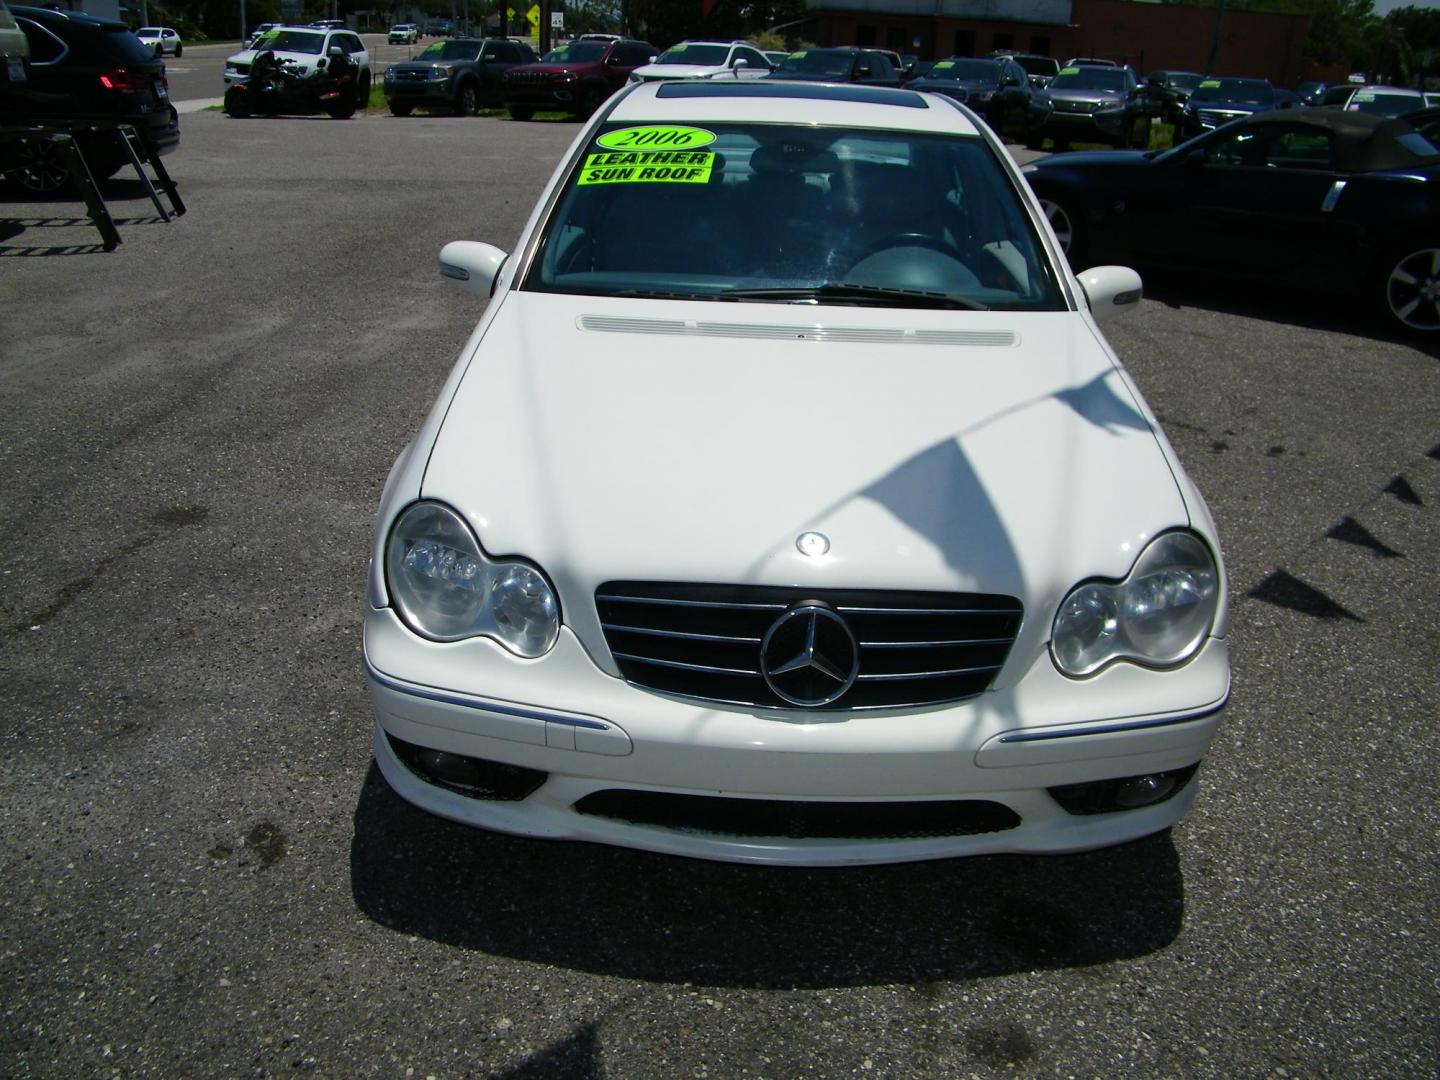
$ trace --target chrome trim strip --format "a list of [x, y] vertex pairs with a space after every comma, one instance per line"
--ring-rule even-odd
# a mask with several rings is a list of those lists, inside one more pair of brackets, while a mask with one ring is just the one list
[[605, 600], [617, 602], [724, 609], [779, 610], [784, 610], [787, 605], [780, 603], [758, 603], [707, 601], [630, 596], [611, 594], [596, 594], [597, 601]]
[[919, 672], [880, 674], [862, 674], [857, 677], [857, 681], [892, 681], [913, 680], [944, 677], [957, 675], [999, 671], [1003, 665], [994, 665]]
[[980, 696], [980, 692], [942, 700], [858, 706], [805, 708], [792, 705], [772, 705], [758, 702], [702, 696], [657, 687], [627, 678], [626, 683], [634, 689], [664, 697], [708, 705], [729, 705], [745, 710], [758, 710], [770, 713], [788, 712], [798, 714], [822, 713], [838, 716], [867, 713], [896, 712], [918, 709], [936, 709], [974, 700]]
[[368, 677], [385, 688], [425, 700], [526, 719], [563, 724], [569, 726], [605, 731], [612, 730], [612, 726], [601, 721], [583, 719], [575, 717], [489, 702], [484, 699], [473, 698], [416, 687], [391, 678], [375, 669], [366, 656], [363, 662]]
[[647, 657], [631, 654], [611, 651], [616, 659], [624, 659], [655, 666], [710, 673], [724, 674], [760, 678], [760, 673], [756, 671], [695, 664]]
[[860, 642], [861, 648], [889, 649], [908, 648], [932, 648], [977, 646], [1001, 644], [1010, 645], [1015, 638], [1009, 637], [970, 639], [951, 641], [888, 641]]
[[894, 608], [851, 606], [837, 606], [836, 611], [859, 614], [902, 615], [926, 615], [933, 616], [982, 614], [1013, 615], [1022, 614], [1022, 609], [985, 608], [981, 609], [951, 608]]
[[1063, 731], [1015, 732], [1001, 736], [999, 742], [1004, 743], [1016, 743], [1046, 741], [1172, 726], [1206, 719], [1221, 711], [1225, 705], [1221, 704], [1203, 711], [1175, 717], [1145, 719], [1106, 724], [1094, 724]]
[[616, 631], [679, 639], [745, 644], [760, 644], [762, 639], [755, 637], [745, 637], [677, 631], [638, 627], [607, 623], [601, 623], [602, 629], [606, 631]]
[[[885, 344], [909, 344], [958, 347], [1009, 347], [1019, 344], [1019, 336], [1014, 330], [922, 330], [902, 328], [876, 328], [795, 324], [732, 323], [584, 315], [577, 319], [577, 326], [583, 331], [769, 340]], [[722, 301], [726, 297], [720, 292], [714, 299]]]

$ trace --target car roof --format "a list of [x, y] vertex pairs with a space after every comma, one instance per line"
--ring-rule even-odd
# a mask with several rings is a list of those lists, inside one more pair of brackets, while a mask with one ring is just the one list
[[736, 82], [680, 81], [639, 84], [618, 101], [608, 119], [618, 122], [757, 122], [825, 125], [975, 135], [978, 129], [948, 99], [901, 89], [871, 86], [784, 81], [753, 80]]
[[127, 24], [115, 20], [73, 11], [66, 11], [7, 4], [8, 10], [14, 15], [20, 15], [40, 21], [51, 20], [66, 22], [80, 26], [111, 28], [118, 26], [128, 29]]
[[1302, 109], [1258, 113], [1238, 122], [1242, 125], [1261, 127], [1272, 124], [1308, 126], [1333, 132], [1336, 165], [1341, 171], [1362, 172], [1407, 168], [1423, 163], [1433, 163], [1436, 159], [1423, 156], [1399, 142], [1398, 137], [1415, 131], [1406, 120], [1380, 116], [1376, 114], [1325, 109]]

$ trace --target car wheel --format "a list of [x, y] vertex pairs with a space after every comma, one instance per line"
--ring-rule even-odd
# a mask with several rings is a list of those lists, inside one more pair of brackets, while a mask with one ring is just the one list
[[182, 55], [183, 49], [182, 45], [177, 44], [175, 50], [174, 54], [176, 59], [180, 59]]
[[1044, 139], [1043, 134], [1036, 132], [1026, 132], [1024, 139], [1024, 144], [1027, 150], [1038, 151], [1042, 150]]
[[1407, 333], [1431, 336], [1440, 335], [1440, 243], [1411, 243], [1394, 250], [1382, 261], [1377, 283], [1382, 312]]
[[458, 116], [477, 116], [479, 111], [479, 97], [474, 83], [466, 82], [461, 88], [457, 96], [455, 107]]
[[413, 104], [390, 101], [388, 105], [389, 110], [393, 116], [400, 117], [408, 117], [411, 113], [413, 109]]
[[1069, 207], [1055, 200], [1041, 198], [1041, 206], [1062, 249], [1073, 266], [1075, 266], [1081, 250], [1080, 223], [1078, 215]]
[[48, 195], [67, 188], [70, 182], [70, 172], [69, 165], [59, 144], [47, 139], [23, 140], [16, 145], [12, 160], [16, 163], [3, 174], [10, 183], [31, 194]]
[[512, 119], [518, 121], [527, 121], [533, 118], [534, 112], [532, 108], [521, 107], [512, 105], [508, 107], [509, 114]]
[[605, 97], [597, 87], [589, 87], [583, 91], [580, 100], [580, 119], [589, 118], [600, 107]]

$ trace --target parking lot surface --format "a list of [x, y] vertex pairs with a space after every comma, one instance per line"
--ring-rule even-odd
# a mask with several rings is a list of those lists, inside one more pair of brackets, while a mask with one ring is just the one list
[[1433, 1076], [1440, 1059], [1436, 929], [1440, 666], [1440, 366], [1433, 352], [1384, 337], [1356, 311], [1305, 297], [1174, 279], [1147, 279], [1148, 299], [1108, 332], [1214, 510], [1232, 579], [1234, 694], [1192, 813], [1173, 831], [1120, 848], [1060, 858], [999, 857], [858, 870], [778, 871], [504, 837], [445, 823], [402, 804], [373, 769], [359, 633], [372, 515], [388, 466], [422, 419], [481, 308], [436, 275], [439, 246], [459, 237], [511, 246], [575, 125], [438, 118], [234, 120], [197, 112], [168, 163], [192, 209], [168, 226], [124, 177], [107, 186], [125, 243], [107, 256], [71, 202], [0, 203], [0, 738], [0, 1074], [17, 1077], [245, 1075], [587, 1077], [757, 1076]]

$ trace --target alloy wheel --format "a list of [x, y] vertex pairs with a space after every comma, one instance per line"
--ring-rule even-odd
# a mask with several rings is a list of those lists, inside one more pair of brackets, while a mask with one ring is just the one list
[[1386, 298], [1391, 314], [1406, 327], [1412, 330], [1431, 332], [1440, 331], [1440, 248], [1429, 247], [1414, 251], [1400, 258], [1391, 269], [1386, 285]]
[[22, 141], [19, 150], [19, 163], [8, 175], [25, 190], [37, 194], [50, 194], [66, 187], [70, 179], [70, 167], [59, 144], [45, 139]]

